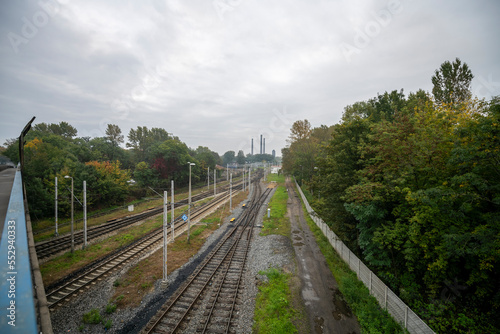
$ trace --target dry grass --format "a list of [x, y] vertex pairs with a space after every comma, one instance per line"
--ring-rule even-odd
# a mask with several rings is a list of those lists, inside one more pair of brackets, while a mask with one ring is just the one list
[[[115, 290], [110, 302], [115, 303], [121, 308], [138, 306], [145, 295], [153, 289], [155, 281], [162, 278], [163, 274], [162, 263], [163, 265], [163, 249], [159, 249], [158, 251], [129, 269], [130, 270], [114, 283]], [[176, 237], [175, 242], [168, 245], [168, 264], [167, 273], [169, 274], [184, 265], [195, 253], [196, 255], [205, 242], [205, 239], [213, 233], [219, 226], [222, 220], [230, 214], [228, 204], [226, 204], [202, 220], [205, 224], [198, 224], [191, 228], [190, 244], [187, 243], [187, 237], [186, 233]], [[241, 192], [233, 198], [233, 207], [239, 204], [248, 197], [246, 193]]]
[[[79, 249], [72, 253], [66, 253], [42, 264], [41, 269], [42, 276], [45, 287], [92, 262], [112, 252], [118, 248], [125, 246], [135, 241], [154, 229], [159, 228], [162, 224], [162, 214], [149, 218], [139, 225], [124, 228], [114, 235], [107, 238], [99, 242], [91, 244], [87, 249], [83, 250]], [[211, 200], [210, 198], [196, 202], [199, 206]], [[177, 214], [186, 208], [184, 206], [176, 209]], [[170, 213], [168, 213], [167, 220], [170, 221]]]
[[160, 215], [146, 220], [140, 225], [126, 228], [119, 233], [108, 238], [100, 242], [91, 245], [84, 250], [77, 250], [73, 253], [66, 253], [41, 265], [41, 271], [44, 285], [47, 286], [75, 271], [123, 246], [127, 245], [140, 238], [145, 234], [162, 225], [162, 216]]

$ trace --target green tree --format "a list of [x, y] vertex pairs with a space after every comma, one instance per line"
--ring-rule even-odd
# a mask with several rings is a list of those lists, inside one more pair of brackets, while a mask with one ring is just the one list
[[199, 181], [200, 162], [190, 155], [189, 149], [186, 144], [177, 139], [170, 139], [158, 144], [152, 146], [150, 154], [152, 159], [151, 168], [155, 169], [165, 186], [172, 179], [182, 184], [186, 184], [189, 176], [188, 162], [192, 162], [196, 164], [192, 169], [193, 182]]
[[136, 130], [132, 129], [129, 131], [128, 138], [129, 141], [126, 144], [126, 146], [132, 148], [136, 155], [139, 161], [144, 161], [146, 154], [146, 150], [149, 146], [148, 133], [148, 128], [144, 126], [138, 126]]
[[233, 151], [228, 151], [223, 154], [222, 161], [223, 165], [225, 166], [234, 162], [235, 160], [235, 152]]
[[108, 124], [105, 132], [106, 136], [106, 138], [111, 145], [112, 149], [110, 159], [112, 160], [115, 158], [116, 152], [118, 149], [120, 144], [124, 142], [124, 137], [119, 126], [117, 125], [112, 124]]
[[240, 165], [244, 165], [245, 163], [245, 155], [243, 151], [241, 150], [239, 150], [236, 158], [236, 162]]
[[49, 124], [45, 123], [39, 123], [34, 125], [33, 128], [34, 131], [53, 134], [60, 136], [66, 139], [71, 139], [77, 135], [77, 130], [67, 122], [62, 121], [58, 124], [53, 123]]
[[466, 63], [462, 63], [460, 59], [456, 58], [454, 62], [445, 61], [435, 73], [432, 78], [433, 88], [432, 92], [437, 102], [456, 105], [459, 103], [469, 100], [472, 95], [470, 89], [471, 82], [474, 77], [471, 71]]

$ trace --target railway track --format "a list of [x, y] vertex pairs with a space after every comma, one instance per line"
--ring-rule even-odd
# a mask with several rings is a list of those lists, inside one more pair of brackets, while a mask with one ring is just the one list
[[194, 332], [205, 333], [234, 333], [233, 320], [237, 317], [235, 313], [238, 303], [238, 295], [242, 287], [241, 282], [252, 237], [253, 225], [263, 201], [272, 189], [267, 189], [263, 194], [260, 187], [254, 187], [253, 199], [245, 212], [238, 220], [231, 231], [226, 232], [225, 236], [188, 279], [164, 305], [142, 330], [141, 334], [160, 333]]
[[[94, 219], [100, 217], [104, 215], [107, 215], [112, 213], [123, 209], [127, 207], [128, 205], [125, 206], [116, 208], [108, 210], [104, 212], [96, 213], [88, 216], [88, 219]], [[55, 227], [46, 227], [48, 228], [40, 229], [38, 230], [33, 232], [33, 235], [37, 235], [48, 231], [53, 231]], [[70, 225], [71, 223], [67, 221], [60, 223], [59, 224], [59, 228]], [[225, 177], [221, 177], [217, 179], [217, 184], [221, 183], [225, 181]], [[75, 224], [82, 223], [83, 223], [83, 218], [73, 220]], [[222, 185], [217, 189], [224, 190], [222, 189], [227, 189], [228, 185]], [[205, 186], [201, 186], [203, 187], [194, 188], [193, 190], [195, 190], [205, 188]], [[243, 173], [237, 173], [233, 176], [237, 177], [241, 175]], [[187, 200], [183, 200], [184, 201], [187, 205]], [[148, 200], [154, 200], [154, 198], [152, 198]], [[207, 193], [209, 192], [211, 191], [207, 191]], [[194, 195], [193, 198], [194, 200]]]
[[[92, 227], [87, 230], [87, 239], [88, 241], [143, 220], [150, 217], [163, 213], [163, 209], [161, 206], [156, 208], [150, 209], [144, 212], [126, 217], [108, 221], [107, 223]], [[37, 243], [35, 247], [38, 259], [41, 260], [49, 257], [60, 252], [71, 248], [71, 235], [59, 236], [48, 241]], [[191, 197], [193, 202], [194, 202], [213, 196], [213, 192], [207, 191]], [[83, 244], [83, 230], [80, 230], [74, 233], [74, 241], [75, 247]], [[175, 208], [189, 204], [188, 203], [188, 198], [175, 203]], [[233, 186], [233, 190], [242, 190], [242, 184], [241, 182]], [[220, 189], [219, 194], [228, 192], [229, 186], [225, 186]]]
[[[84, 291], [119, 269], [123, 268], [126, 264], [135, 259], [140, 257], [144, 254], [153, 250], [163, 244], [163, 226], [151, 232], [129, 246], [95, 264], [91, 269], [72, 278], [62, 285], [47, 293], [47, 299], [49, 307], [51, 311], [64, 302], [69, 300], [75, 295]], [[195, 220], [202, 216], [207, 212], [218, 206], [223, 202], [228, 200], [229, 195], [223, 195], [197, 209], [191, 211], [191, 220]], [[187, 223], [178, 217], [175, 222], [176, 235], [180, 235], [187, 227]], [[171, 228], [169, 227], [167, 231], [167, 238], [171, 237]]]

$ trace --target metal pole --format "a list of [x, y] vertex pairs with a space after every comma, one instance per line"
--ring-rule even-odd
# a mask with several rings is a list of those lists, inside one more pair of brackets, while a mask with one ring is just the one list
[[216, 169], [214, 169], [214, 196], [216, 196]]
[[232, 174], [231, 172], [230, 179], [230, 213], [232, 210]]
[[187, 240], [189, 244], [190, 238], [190, 220], [191, 202], [191, 163], [189, 163], [189, 191], [188, 210], [188, 229]]
[[73, 227], [74, 221], [74, 186], [73, 182], [74, 180], [72, 176], [71, 178], [71, 252], [74, 252], [74, 225]]
[[87, 246], [87, 211], [86, 192], [86, 181], [83, 181], [83, 202], [84, 220], [84, 248], [88, 247]]
[[248, 176], [248, 181], [249, 187], [248, 189], [250, 194], [251, 188], [251, 168], [250, 166]]
[[168, 192], [164, 191], [163, 215], [163, 281], [162, 283], [166, 284], [167, 282], [167, 242], [168, 244], [167, 237], [167, 220]]
[[55, 236], [58, 236], [58, 179], [59, 178], [55, 177]]
[[208, 166], [207, 175], [207, 182], [208, 182], [207, 186], [207, 190], [209, 190], [210, 186], [210, 169]]
[[243, 179], [242, 177], [243, 185], [243, 192], [245, 191], [245, 187], [246, 183], [245, 180], [246, 182], [245, 175], [245, 168], [243, 168]]
[[172, 241], [174, 241], [175, 240], [174, 227], [175, 214], [174, 213], [174, 180], [171, 180], [171, 225], [172, 237]]

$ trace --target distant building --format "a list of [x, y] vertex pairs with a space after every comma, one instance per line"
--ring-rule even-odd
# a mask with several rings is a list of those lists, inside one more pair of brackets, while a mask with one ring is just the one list
[[272, 154], [273, 160], [276, 156], [276, 153], [274, 149], [272, 150]]

